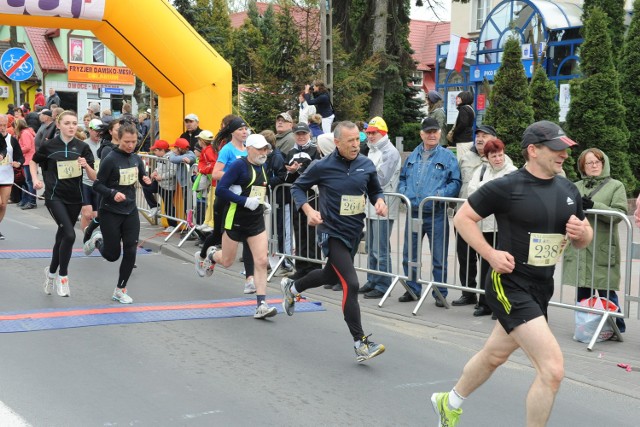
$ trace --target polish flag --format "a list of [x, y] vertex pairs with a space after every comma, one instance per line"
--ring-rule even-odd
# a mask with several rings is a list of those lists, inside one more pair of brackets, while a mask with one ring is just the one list
[[450, 42], [449, 51], [445, 67], [445, 69], [451, 70], [455, 70], [458, 72], [460, 72], [462, 68], [464, 59], [470, 40], [470, 39], [465, 38], [452, 34]]

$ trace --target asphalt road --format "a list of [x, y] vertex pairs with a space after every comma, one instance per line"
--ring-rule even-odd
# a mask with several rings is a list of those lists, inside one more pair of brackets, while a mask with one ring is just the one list
[[[303, 426], [381, 425], [390, 426], [437, 425], [429, 399], [432, 392], [450, 390], [467, 359], [479, 348], [484, 338], [462, 330], [431, 328], [401, 320], [367, 313], [363, 314], [364, 330], [388, 348], [384, 354], [363, 364], [356, 363], [352, 345], [339, 305], [324, 301], [326, 311], [277, 316], [264, 322], [248, 317], [144, 323], [0, 334], [3, 351], [0, 367], [0, 400], [15, 413], [4, 415], [0, 406], [0, 425], [67, 426], [248, 426], [252, 425]], [[120, 306], [109, 300], [117, 279], [118, 263], [109, 263], [99, 258], [72, 258], [70, 269], [71, 297], [46, 296], [42, 291], [43, 269], [49, 263], [47, 258], [0, 259], [0, 312], [109, 305]], [[217, 270], [211, 279], [197, 278], [192, 265], [158, 254], [140, 255], [127, 290], [137, 303], [196, 301], [242, 297], [243, 279], [235, 272]], [[465, 403], [461, 426], [524, 426], [525, 396], [534, 374], [520, 354], [495, 373], [492, 379]], [[563, 382], [549, 426], [637, 426], [640, 413], [637, 399], [572, 381]], [[52, 220], [41, 212], [19, 213], [12, 206], [0, 229], [8, 239], [0, 242], [0, 250], [51, 248], [55, 228]], [[280, 297], [274, 284], [268, 289], [274, 297]], [[75, 246], [80, 248], [80, 232]]]

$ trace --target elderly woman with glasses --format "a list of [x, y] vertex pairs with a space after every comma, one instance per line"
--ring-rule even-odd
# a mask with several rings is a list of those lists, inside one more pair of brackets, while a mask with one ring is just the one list
[[[594, 230], [593, 243], [578, 252], [569, 245], [564, 255], [563, 284], [569, 284], [577, 287], [577, 302], [597, 294], [608, 299], [619, 306], [617, 292], [620, 286], [620, 248], [617, 224], [620, 218], [603, 215], [586, 214]], [[578, 161], [578, 169], [583, 179], [575, 183], [581, 194], [583, 210], [603, 210], [627, 214], [627, 193], [623, 183], [610, 177], [610, 161], [603, 151], [596, 148], [589, 148], [582, 153]], [[622, 333], [625, 329], [623, 318], [617, 318], [616, 323]]]

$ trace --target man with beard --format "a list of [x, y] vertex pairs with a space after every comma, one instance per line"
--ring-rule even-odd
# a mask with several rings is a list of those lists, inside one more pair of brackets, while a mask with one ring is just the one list
[[216, 189], [216, 197], [230, 202], [224, 216], [224, 231], [221, 251], [214, 248], [207, 256], [207, 261], [213, 264], [219, 264], [226, 268], [230, 267], [235, 259], [239, 242], [246, 242], [250, 247], [254, 263], [254, 282], [256, 289], [257, 308], [253, 318], [262, 319], [275, 316], [277, 312], [276, 307], [271, 307], [266, 303], [268, 239], [264, 219], [265, 209], [270, 211], [270, 205], [265, 202], [268, 181], [264, 167], [270, 147], [263, 135], [253, 134], [246, 139], [247, 156], [239, 158], [231, 164], [218, 183]]

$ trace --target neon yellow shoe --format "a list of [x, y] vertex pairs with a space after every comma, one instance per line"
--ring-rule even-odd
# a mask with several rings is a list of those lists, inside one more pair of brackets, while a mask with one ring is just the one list
[[448, 405], [448, 400], [449, 392], [432, 393], [431, 400], [434, 410], [438, 416], [439, 423], [438, 427], [456, 427], [459, 422], [459, 418], [463, 411], [460, 408], [456, 409], [450, 409]]

